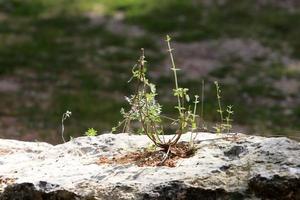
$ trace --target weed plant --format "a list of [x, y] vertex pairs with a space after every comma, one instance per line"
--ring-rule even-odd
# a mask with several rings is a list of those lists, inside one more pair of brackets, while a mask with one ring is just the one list
[[70, 118], [72, 113], [70, 113], [72, 112], [68, 110], [62, 115], [61, 126], [61, 136], [64, 143], [66, 142], [64, 138], [64, 121], [68, 118]]
[[[157, 102], [156, 98], [157, 96], [156, 85], [150, 82], [146, 75], [147, 69], [147, 62], [145, 59], [145, 53], [143, 48], [142, 53], [137, 63], [132, 70], [132, 76], [128, 82], [135, 82], [135, 89], [134, 94], [125, 98], [131, 108], [126, 111], [122, 107], [121, 112], [124, 121], [120, 121], [117, 126], [112, 128], [112, 132], [114, 132], [121, 127], [123, 127], [123, 132], [128, 132], [132, 122], [139, 122], [140, 126], [138, 133], [147, 135], [149, 139], [153, 142], [155, 146], [163, 149], [168, 153], [171, 147], [176, 145], [184, 132], [191, 132], [191, 139], [190, 141], [191, 147], [196, 136], [192, 135], [199, 129], [197, 121], [200, 116], [197, 113], [197, 107], [200, 102], [199, 99], [199, 95], [195, 95], [193, 101], [191, 101], [188, 88], [180, 87], [178, 80], [178, 75], [177, 73], [180, 69], [176, 67], [171, 45], [171, 39], [168, 35], [166, 38], [167, 48], [171, 62], [171, 70], [173, 73], [174, 82], [173, 95], [177, 100], [177, 104], [175, 107], [178, 113], [178, 117], [175, 119], [162, 115], [162, 106]], [[218, 133], [224, 132], [226, 130], [229, 132], [231, 128], [231, 117], [233, 113], [231, 105], [226, 108], [227, 116], [224, 118], [221, 101], [221, 91], [217, 82], [215, 82], [217, 90], [218, 112], [220, 114], [221, 122], [214, 127]], [[176, 130], [174, 135], [170, 140], [165, 140], [164, 136], [163, 119], [171, 120], [171, 125], [176, 125]], [[204, 81], [202, 81], [201, 108], [201, 112], [202, 128], [207, 130], [203, 117], [204, 93]]]
[[226, 117], [224, 117], [224, 110], [222, 109], [221, 96], [221, 90], [218, 82], [216, 80], [214, 83], [216, 87], [216, 95], [218, 104], [218, 108], [217, 111], [219, 114], [220, 118], [220, 122], [218, 123], [213, 127], [217, 133], [221, 133], [225, 131], [228, 133], [229, 133], [232, 128], [232, 121], [233, 121], [231, 117], [232, 117], [233, 113], [234, 113], [232, 109], [233, 107], [232, 105], [228, 105], [226, 109]]
[[97, 130], [96, 130], [93, 128], [89, 128], [85, 133], [86, 136], [97, 136]]

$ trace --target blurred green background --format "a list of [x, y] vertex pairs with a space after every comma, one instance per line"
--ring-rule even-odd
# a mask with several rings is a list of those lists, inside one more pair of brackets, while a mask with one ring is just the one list
[[204, 114], [205, 120], [212, 123], [218, 120], [217, 107], [213, 82], [217, 79], [222, 87], [223, 103], [234, 105], [234, 130], [251, 134], [272, 135], [284, 135], [295, 137], [299, 136], [300, 124], [300, 4], [297, 0], [278, 0], [153, 0], [142, 1], [137, 0], [0, 0], [0, 138], [14, 138], [32, 141], [36, 140], [56, 143], [61, 141], [59, 132], [62, 114], [67, 110], [72, 110], [72, 117], [66, 121], [66, 135], [74, 137], [81, 135], [90, 127], [97, 129], [99, 133], [109, 132], [121, 117], [119, 109], [127, 104], [123, 97], [132, 93], [132, 86], [127, 84], [131, 74], [131, 69], [140, 54], [140, 48], [145, 47], [151, 81], [157, 84], [159, 96], [164, 112], [170, 115], [174, 114], [173, 107], [176, 100], [172, 95], [173, 80], [169, 70], [170, 64], [166, 50], [165, 35], [170, 34], [173, 38], [173, 45], [176, 64], [180, 69], [180, 84], [190, 88], [191, 94], [199, 94], [201, 90], [201, 81], [205, 80], [205, 95]]

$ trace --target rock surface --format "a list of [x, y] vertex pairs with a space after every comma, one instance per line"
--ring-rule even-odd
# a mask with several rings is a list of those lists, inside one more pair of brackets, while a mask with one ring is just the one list
[[[195, 142], [197, 150], [194, 156], [178, 160], [175, 168], [163, 167], [138, 167], [134, 164], [116, 165], [97, 165], [97, 160], [102, 156], [112, 157], [145, 148], [151, 144], [146, 136], [122, 134], [106, 134], [95, 137], [80, 137], [66, 143], [54, 146], [46, 143], [26, 142], [0, 139], [0, 200], [25, 199], [39, 200], [44, 199], [84, 199], [88, 200], [99, 199], [117, 200], [122, 199], [169, 199], [175, 200], [186, 199], [258, 199], [300, 199], [300, 146], [299, 142], [284, 138], [269, 138], [239, 134], [234, 139], [222, 134], [218, 135], [209, 133], [199, 133]], [[190, 133], [183, 135], [182, 140], [189, 141]]]

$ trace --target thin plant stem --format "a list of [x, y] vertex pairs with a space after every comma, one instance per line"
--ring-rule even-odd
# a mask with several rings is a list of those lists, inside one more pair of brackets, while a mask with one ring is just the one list
[[71, 116], [72, 113], [71, 112], [67, 110], [62, 116], [61, 125], [61, 136], [64, 143], [66, 142], [64, 138], [64, 129], [65, 131], [64, 125], [64, 121]]
[[[195, 94], [194, 108], [193, 112], [193, 116], [192, 123], [196, 123], [195, 120], [197, 108], [197, 104], [200, 103], [198, 101], [198, 97], [200, 96], [196, 95]], [[193, 128], [194, 124], [192, 124], [192, 129], [190, 138], [190, 142], [192, 145], [193, 137], [193, 132], [195, 127], [194, 126]]]
[[220, 115], [221, 120], [221, 124], [223, 121], [223, 112], [221, 102], [221, 96], [220, 92], [221, 93], [219, 85], [217, 81], [215, 81], [216, 88], [216, 92], [218, 104], [218, 111]]
[[[174, 50], [171, 48], [170, 41], [171, 39], [169, 35], [167, 35], [167, 39], [166, 39], [168, 47], [168, 48], [167, 52], [168, 51], [170, 56], [172, 67], [171, 69], [173, 72], [175, 83], [175, 88], [177, 91], [179, 87], [178, 86], [177, 72], [176, 71], [180, 69], [177, 69], [175, 64], [172, 52]], [[180, 115], [182, 115], [181, 107], [181, 103], [179, 95], [178, 97], [177, 95], [178, 107]]]
[[[204, 125], [205, 127], [204, 122], [205, 124], [204, 117], [204, 99], [205, 101], [204, 95], [205, 83], [204, 79], [202, 79], [202, 83], [201, 86], [202, 84], [201, 91], [201, 109], [200, 116], [200, 120], [202, 120], [202, 127], [204, 130]], [[197, 132], [194, 137], [193, 140], [194, 142], [198, 134], [198, 132]]]
[[63, 114], [62, 120], [61, 124], [62, 122], [61, 127], [61, 136], [64, 144], [66, 142], [64, 138], [64, 123], [65, 117], [64, 119], [65, 114]]
[[167, 159], [168, 158], [171, 147], [171, 144], [170, 146], [169, 144], [168, 149], [166, 153], [163, 158], [163, 159], [159, 164], [159, 165], [163, 165], [164, 163]]

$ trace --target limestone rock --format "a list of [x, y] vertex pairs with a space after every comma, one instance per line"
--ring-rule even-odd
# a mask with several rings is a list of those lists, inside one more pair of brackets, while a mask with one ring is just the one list
[[[139, 135], [117, 134], [105, 134], [95, 137], [80, 137], [66, 143], [54, 146], [46, 143], [28, 142], [0, 139], [0, 200], [27, 199], [42, 200], [59, 199], [64, 200], [75, 199], [86, 200], [103, 199], [115, 200], [122, 199], [126, 200], [133, 199], [169, 199], [173, 200], [196, 199], [289, 199], [300, 200], [300, 146], [299, 142], [284, 138], [269, 138], [239, 134], [233, 139], [224, 134], [198, 133], [195, 143], [197, 148], [195, 155], [189, 158], [178, 159], [175, 168], [163, 167], [137, 167], [134, 163], [121, 165], [113, 164], [96, 164], [100, 157], [105, 156], [109, 157], [121, 155], [148, 147], [152, 142], [145, 136]], [[182, 141], [189, 141], [191, 134], [187, 133], [182, 136]]]

